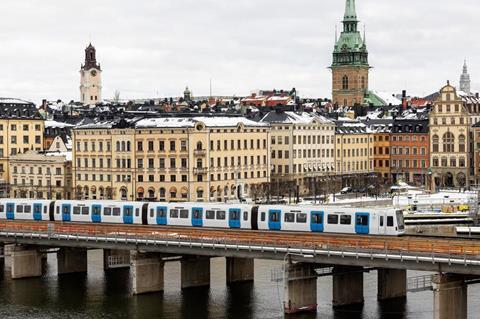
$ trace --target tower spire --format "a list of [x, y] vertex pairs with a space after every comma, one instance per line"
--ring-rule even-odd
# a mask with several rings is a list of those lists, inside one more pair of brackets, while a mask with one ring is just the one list
[[471, 92], [471, 81], [470, 76], [468, 72], [468, 70], [466, 58], [465, 58], [463, 67], [463, 71], [460, 77], [460, 90], [468, 94], [472, 93]]
[[356, 8], [355, 4], [355, 0], [346, 0], [345, 13], [344, 17], [344, 21], [357, 21]]
[[363, 38], [363, 42], [366, 47], [367, 42], [366, 39], [366, 26], [364, 23]]

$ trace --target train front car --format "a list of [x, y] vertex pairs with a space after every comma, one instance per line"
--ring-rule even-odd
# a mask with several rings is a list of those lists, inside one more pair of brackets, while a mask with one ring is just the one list
[[49, 200], [20, 199], [0, 199], [0, 219], [17, 220], [25, 220], [46, 221], [50, 220], [49, 210], [50, 212], [50, 206], [53, 201]]

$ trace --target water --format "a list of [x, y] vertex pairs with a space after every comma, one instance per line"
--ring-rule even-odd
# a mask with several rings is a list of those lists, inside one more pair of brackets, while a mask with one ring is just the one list
[[[221, 258], [212, 259], [211, 272], [211, 287], [189, 290], [182, 292], [180, 288], [180, 266], [178, 262], [167, 263], [165, 267], [165, 291], [161, 293], [134, 297], [130, 295], [129, 276], [128, 270], [120, 270], [103, 273], [102, 251], [89, 251], [89, 267], [87, 275], [72, 275], [57, 277], [56, 272], [56, 255], [49, 255], [47, 275], [40, 279], [10, 280], [8, 261], [4, 277], [0, 282], [0, 318], [5, 319], [31, 318], [65, 319], [96, 318], [111, 319], [116, 318], [208, 319], [224, 318], [239, 319], [256, 318], [260, 319], [283, 318], [282, 306], [283, 284], [270, 281], [270, 270], [282, 265], [278, 262], [259, 260], [255, 262], [255, 282], [226, 287], [225, 282], [225, 261]], [[332, 281], [330, 277], [319, 278], [318, 283], [318, 314], [294, 315], [287, 317], [294, 319], [432, 319], [433, 296], [431, 291], [412, 294], [404, 301], [377, 303], [376, 271], [364, 275], [365, 303], [364, 307], [348, 308], [334, 311], [331, 306], [332, 292]], [[477, 318], [480, 307], [480, 287], [472, 286], [469, 289], [469, 319]], [[409, 272], [408, 276], [422, 275], [421, 273]]]

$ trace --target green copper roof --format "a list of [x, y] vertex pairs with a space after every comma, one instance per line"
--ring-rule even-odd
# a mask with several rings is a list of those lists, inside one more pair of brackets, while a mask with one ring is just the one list
[[357, 18], [355, 6], [355, 0], [346, 0], [346, 5], [345, 10], [344, 21], [357, 21]]

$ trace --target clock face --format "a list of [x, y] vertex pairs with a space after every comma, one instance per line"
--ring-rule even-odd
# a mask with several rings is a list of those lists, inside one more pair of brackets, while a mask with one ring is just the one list
[[90, 73], [92, 77], [95, 77], [97, 75], [97, 71], [95, 70], [91, 70], [91, 72]]

